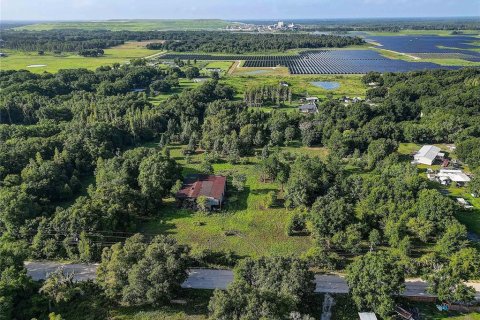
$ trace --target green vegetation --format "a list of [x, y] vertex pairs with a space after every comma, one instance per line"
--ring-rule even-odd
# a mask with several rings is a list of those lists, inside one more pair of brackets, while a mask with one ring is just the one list
[[0, 70], [17, 70], [21, 69], [28, 70], [35, 73], [52, 72], [57, 72], [62, 69], [66, 69], [85, 68], [90, 70], [94, 70], [100, 66], [109, 65], [116, 63], [124, 64], [133, 59], [144, 58], [152, 55], [161, 53], [162, 51], [156, 52], [145, 48], [145, 43], [139, 42], [131, 42], [120, 46], [104, 50], [105, 54], [100, 57], [85, 57], [71, 53], [66, 53], [58, 55], [51, 53], [47, 53], [40, 55], [36, 52], [28, 52], [7, 50], [3, 51], [9, 56], [0, 58]]
[[[249, 256], [258, 257], [268, 255], [285, 255], [294, 254], [299, 255], [309, 249], [312, 244], [310, 239], [306, 237], [288, 237], [285, 233], [285, 227], [290, 215], [289, 210], [276, 206], [272, 208], [264, 207], [263, 202], [269, 191], [278, 189], [278, 183], [261, 183], [260, 178], [260, 173], [257, 168], [260, 161], [253, 156], [246, 159], [247, 164], [237, 164], [221, 163], [212, 165], [216, 174], [227, 174], [231, 171], [246, 175], [247, 179], [244, 192], [230, 194], [226, 208], [227, 212], [207, 214], [196, 213], [183, 209], [178, 209], [172, 199], [167, 200], [164, 209], [157, 213], [163, 218], [152, 218], [142, 226], [141, 231], [148, 233], [161, 233], [172, 234], [180, 243], [189, 245], [199, 251], [207, 249], [214, 250], [232, 251], [241, 256]], [[186, 163], [185, 157], [182, 153], [182, 147], [174, 146], [170, 148], [171, 156], [182, 165], [184, 175], [192, 172], [196, 172], [201, 168], [202, 154], [196, 154], [188, 159], [190, 163]], [[325, 157], [325, 150], [310, 148], [280, 148], [283, 150]]]
[[[478, 207], [468, 215], [440, 186], [425, 179], [425, 166], [412, 166], [408, 155], [424, 144], [457, 145], [456, 151], [447, 154], [468, 172], [478, 173], [480, 151], [478, 134], [480, 70], [474, 69], [421, 71], [409, 73], [370, 73], [365, 76], [312, 76], [213, 74], [202, 83], [193, 81], [206, 66], [229, 69], [228, 62], [175, 61], [176, 66], [160, 65], [138, 59], [123, 64], [87, 69], [65, 69], [54, 74], [4, 70], [0, 71], [0, 276], [0, 301], [7, 317], [19, 319], [45, 318], [50, 311], [67, 318], [153, 319], [157, 317], [186, 319], [259, 317], [305, 319], [318, 318], [321, 295], [313, 296], [312, 271], [346, 271], [354, 304], [348, 296], [339, 297], [349, 308], [333, 311], [333, 319], [348, 319], [356, 308], [374, 310], [386, 320], [392, 313], [405, 277], [416, 276], [428, 280], [429, 292], [446, 301], [471, 302], [473, 291], [463, 282], [480, 277], [480, 254], [466, 232], [478, 232]], [[82, 262], [100, 262], [97, 282], [77, 283], [60, 271], [41, 283], [30, 280], [22, 264], [25, 259], [65, 259]], [[200, 206], [183, 206], [174, 199], [186, 174], [215, 174], [227, 177], [226, 202], [211, 212], [205, 194], [191, 200]], [[226, 291], [203, 292], [198, 296], [179, 287], [191, 266], [235, 268], [235, 280]], [[319, 96], [316, 113], [297, 113], [295, 107], [307, 96]], [[476, 180], [470, 187], [448, 186], [451, 197], [462, 194], [477, 207], [479, 202], [466, 194], [478, 189]], [[336, 81], [341, 87], [328, 91], [313, 85], [313, 81]], [[142, 55], [145, 49], [129, 42], [130, 50]], [[365, 98], [345, 102], [343, 96]], [[90, 306], [84, 316], [78, 310]], [[23, 45], [39, 45], [35, 40]]]
[[168, 20], [118, 20], [96, 21], [58, 22], [46, 22], [28, 25], [16, 28], [16, 30], [26, 30], [35, 31], [59, 29], [100, 30], [98, 29], [104, 30], [119, 31], [123, 30], [136, 31], [164, 30], [188, 30], [223, 29], [229, 25], [232, 25], [233, 23], [221, 20], [209, 19], [202, 20], [200, 19], [176, 20]]

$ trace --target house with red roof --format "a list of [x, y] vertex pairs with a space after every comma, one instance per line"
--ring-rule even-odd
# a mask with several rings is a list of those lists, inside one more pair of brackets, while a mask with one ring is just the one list
[[208, 199], [208, 205], [210, 209], [217, 208], [221, 208], [222, 204], [224, 201], [226, 189], [226, 176], [214, 175], [192, 174], [186, 177], [180, 190], [176, 194], [176, 198], [179, 204], [185, 207], [196, 208], [197, 197], [204, 196]]

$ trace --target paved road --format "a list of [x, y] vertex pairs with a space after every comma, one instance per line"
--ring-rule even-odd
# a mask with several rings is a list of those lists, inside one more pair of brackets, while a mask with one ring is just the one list
[[[44, 262], [37, 261], [35, 262], [26, 262], [25, 265], [30, 276], [35, 280], [45, 279], [48, 275], [59, 267], [63, 267], [66, 272], [75, 272], [75, 280], [82, 281], [95, 278], [95, 274], [98, 264], [64, 264], [53, 262]], [[181, 286], [185, 288], [206, 289], [225, 289], [229, 283], [233, 280], [233, 274], [231, 270], [195, 269], [190, 269], [188, 278]], [[335, 275], [315, 275], [316, 291], [320, 293], [348, 293], [348, 288], [346, 282], [341, 276]], [[406, 282], [406, 289], [403, 296], [423, 296], [427, 297], [432, 296], [426, 293], [427, 284], [420, 279], [408, 279]], [[476, 298], [480, 300], [480, 283], [467, 283], [472, 286], [477, 290]]]

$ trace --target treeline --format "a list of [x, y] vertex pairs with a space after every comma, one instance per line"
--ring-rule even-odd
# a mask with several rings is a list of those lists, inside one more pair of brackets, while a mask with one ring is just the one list
[[[174, 123], [168, 119], [183, 119], [186, 137], [193, 131], [198, 132], [205, 108], [213, 101], [233, 98], [233, 90], [214, 81], [208, 82], [195, 89], [172, 97], [161, 107], [155, 107], [146, 100], [146, 93], [129, 92], [134, 88], [145, 88], [162, 81], [178, 85], [178, 76], [181, 70], [177, 68], [163, 71], [134, 62], [127, 66], [99, 68], [96, 72], [84, 70], [65, 70], [55, 74], [34, 75], [26, 71], [2, 72], [0, 77], [3, 89], [1, 94], [2, 108], [1, 142], [0, 172], [2, 183], [0, 194], [0, 233], [27, 240], [36, 249], [35, 258], [68, 257], [87, 261], [99, 259], [102, 247], [117, 240], [111, 233], [133, 231], [138, 218], [153, 213], [180, 178], [178, 166], [167, 154], [151, 149], [137, 149], [121, 152], [140, 143], [151, 140], [172, 128]], [[77, 250], [77, 243], [88, 243], [93, 242], [88, 254]], [[88, 178], [95, 177], [95, 187], [88, 188]], [[70, 203], [65, 207], [58, 207], [60, 203]], [[117, 176], [122, 171], [123, 177]]]
[[161, 43], [154, 43], [147, 45], [147, 48], [154, 49], [162, 49], [183, 52], [192, 51], [232, 53], [239, 54], [247, 52], [278, 51], [284, 51], [289, 49], [304, 48], [314, 48], [345, 47], [351, 45], [359, 45], [365, 43], [360, 37], [349, 37], [330, 35], [290, 34], [265, 34], [243, 33], [217, 32], [169, 32], [159, 39], [167, 40]]
[[361, 38], [330, 35], [323, 35], [319, 36], [306, 34], [255, 34], [222, 32], [192, 31], [116, 31], [98, 30], [94, 31], [80, 30], [21, 31], [3, 30], [1, 48], [28, 51], [44, 51], [77, 52], [92, 49], [104, 49], [122, 44], [126, 41], [138, 41], [159, 39], [166, 41], [161, 43], [151, 43], [146, 46], [151, 49], [166, 49], [176, 51], [192, 51], [238, 53], [273, 50], [283, 51], [288, 49], [303, 48], [344, 47], [350, 45], [363, 44], [364, 42]]

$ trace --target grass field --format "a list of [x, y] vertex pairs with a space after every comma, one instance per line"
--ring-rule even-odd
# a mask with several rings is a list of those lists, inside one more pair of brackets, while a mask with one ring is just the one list
[[184, 79], [180, 79], [179, 82], [180, 86], [177, 88], [173, 88], [172, 92], [164, 94], [160, 94], [156, 96], [149, 97], [149, 101], [153, 104], [155, 105], [159, 105], [161, 103], [160, 102], [164, 101], [174, 94], [178, 94], [182, 92], [183, 90], [197, 87], [198, 86], [202, 84], [200, 83], [191, 81], [193, 80]]
[[[290, 75], [286, 74], [282, 75], [272, 75], [263, 73], [254, 75], [240, 75], [237, 73], [232, 73], [234, 75], [221, 80], [235, 88], [239, 98], [243, 97], [243, 93], [248, 87], [264, 85], [278, 85], [280, 81], [286, 81], [290, 86], [294, 100], [304, 95], [317, 96], [324, 99], [328, 94], [335, 97], [350, 96], [350, 97], [357, 96], [364, 97], [366, 92], [366, 87], [361, 81], [361, 75]], [[340, 88], [333, 90], [327, 90], [310, 83], [316, 81], [331, 81], [340, 83]]]
[[[192, 245], [193, 250], [210, 249], [215, 251], [224, 250], [230, 250], [239, 256], [288, 255], [299, 255], [312, 246], [311, 237], [290, 237], [286, 235], [285, 226], [292, 212], [283, 207], [280, 202], [275, 208], [265, 208], [263, 204], [269, 191], [277, 192], [280, 188], [277, 183], [264, 183], [260, 181], [259, 174], [256, 165], [260, 161], [254, 157], [249, 157], [247, 164], [232, 165], [228, 163], [221, 163], [213, 165], [216, 174], [227, 174], [234, 171], [245, 174], [247, 178], [245, 190], [241, 192], [234, 191], [233, 187], [227, 188], [227, 202], [224, 210], [218, 213], [206, 214], [197, 213], [176, 207], [173, 199], [168, 199], [159, 213], [161, 218], [155, 217], [144, 223], [140, 231], [148, 233], [160, 233], [171, 234], [181, 243]], [[187, 164], [181, 152], [181, 146], [176, 146], [171, 149], [171, 155], [182, 165], [184, 174], [197, 172], [202, 157], [201, 153], [193, 156], [193, 163]], [[327, 153], [324, 148], [282, 148], [287, 151], [301, 153], [307, 153], [311, 156], [325, 157]]]
[[149, 20], [113, 20], [99, 21], [55, 22], [47, 22], [23, 26], [15, 29], [20, 30], [30, 30], [37, 31], [42, 30], [65, 29], [79, 29], [92, 30], [101, 29], [115, 31], [125, 30], [134, 31], [167, 30], [207, 30], [222, 29], [234, 23], [218, 19], [153, 19]]
[[[104, 50], [105, 54], [101, 57], [84, 57], [71, 53], [67, 53], [60, 55], [55, 55], [48, 53], [39, 56], [37, 52], [29, 52], [5, 50], [3, 51], [9, 55], [0, 59], [0, 70], [12, 70], [25, 69], [35, 73], [40, 73], [45, 71], [50, 72], [56, 72], [61, 69], [84, 68], [93, 70], [103, 65], [110, 65], [114, 63], [125, 63], [132, 59], [138, 58], [142, 58], [163, 52], [162, 51], [150, 50], [144, 47], [149, 42], [129, 42], [122, 45]], [[27, 67], [31, 65], [41, 65], [41, 67]]]

